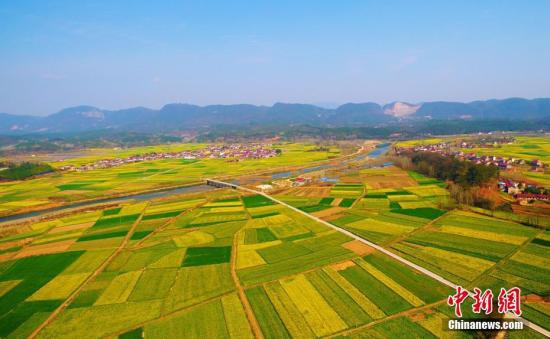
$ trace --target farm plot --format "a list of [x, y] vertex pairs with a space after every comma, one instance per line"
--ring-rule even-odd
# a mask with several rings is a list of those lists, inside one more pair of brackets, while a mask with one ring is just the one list
[[[303, 198], [292, 196], [285, 195], [281, 197], [277, 195], [277, 198], [285, 202], [294, 207], [296, 207], [305, 212], [310, 213], [315, 213], [315, 215], [321, 215], [324, 213], [317, 213], [326, 210], [336, 211], [340, 210], [334, 207], [348, 208], [352, 206], [356, 200], [355, 198], [330, 197], [316, 198]], [[328, 214], [334, 214], [329, 211]]]
[[427, 177], [419, 173], [412, 171], [408, 171], [408, 175], [415, 180], [418, 184], [419, 185], [423, 186], [424, 185], [436, 185], [440, 187], [444, 187], [445, 183], [437, 179], [433, 178]]
[[[58, 306], [79, 287], [75, 299], [39, 335], [46, 337], [74, 336], [113, 337], [171, 337], [185, 332], [191, 337], [217, 337], [250, 338], [253, 332], [248, 319], [255, 317], [264, 337], [311, 337], [340, 335], [376, 321], [365, 333], [391, 335], [402, 329], [421, 335], [436, 334], [433, 320], [402, 317], [384, 321], [385, 317], [443, 300], [451, 293], [447, 287], [297, 212], [256, 196], [241, 197], [231, 190], [219, 190], [216, 196], [205, 193], [143, 203], [130, 203], [81, 216], [73, 216], [36, 225], [28, 231], [33, 236], [13, 238], [6, 242], [15, 254], [43, 238], [71, 232], [73, 244], [88, 243], [87, 248], [77, 251], [70, 248], [54, 254], [37, 255], [0, 262], [0, 336], [28, 336]], [[331, 197], [318, 198], [317, 203], [339, 209], [340, 217], [332, 222], [389, 237], [387, 242], [401, 236], [405, 239], [395, 244], [424, 250], [423, 258], [444, 257], [451, 265], [464, 260], [468, 264], [492, 267], [497, 260], [510, 254], [507, 250], [517, 248], [521, 237], [528, 241], [538, 234], [524, 235], [513, 222], [503, 226], [490, 217], [487, 229], [479, 229], [486, 221], [455, 213], [445, 215], [427, 229], [409, 234], [430, 222], [429, 218], [399, 213], [392, 209], [373, 211], [354, 206], [350, 208], [338, 207], [344, 199]], [[508, 260], [520, 263], [528, 261], [541, 267], [548, 264], [542, 250], [549, 238], [542, 233]], [[473, 237], [473, 231], [492, 232], [507, 237], [499, 239], [504, 247], [484, 251], [486, 233], [461, 247], [459, 242], [449, 241], [457, 237]], [[148, 234], [130, 241], [106, 262], [131, 227]], [[93, 240], [75, 241], [87, 235], [115, 232], [126, 231], [124, 236]], [[393, 189], [385, 193], [385, 200], [400, 202], [412, 195]], [[534, 299], [528, 307], [535, 318], [545, 314], [545, 309]], [[538, 271], [530, 277], [525, 287], [547, 277]], [[448, 243], [438, 242], [432, 233], [443, 235]], [[243, 307], [241, 287], [251, 310]], [[106, 267], [92, 277], [92, 273], [104, 263]], [[109, 247], [102, 243], [114, 240]], [[433, 319], [444, 319], [444, 314]]]
[[362, 213], [363, 208], [357, 206], [351, 210], [343, 214], [338, 218], [328, 220], [334, 224], [375, 243], [382, 244], [388, 243], [398, 237], [411, 232], [417, 228], [421, 227], [430, 222], [430, 218], [424, 218], [417, 216], [413, 216], [397, 212], [403, 210], [384, 210], [374, 211], [369, 209], [370, 213]]
[[472, 281], [488, 269], [518, 248], [521, 244], [529, 239], [536, 231], [517, 224], [457, 211], [454, 211], [438, 220], [431, 228], [418, 232], [391, 246], [392, 249], [413, 261], [438, 273], [452, 281], [464, 284]]
[[393, 166], [390, 167], [366, 169], [360, 170], [359, 175], [361, 180], [369, 192], [370, 189], [376, 189], [399, 188], [417, 185], [417, 182], [409, 176], [407, 172]]
[[[187, 216], [172, 217], [170, 222], [149, 237], [140, 242], [132, 242], [95, 278], [84, 287], [70, 306], [58, 316], [65, 321], [54, 321], [45, 332], [50, 334], [61, 335], [73, 332], [78, 333], [88, 326], [81, 321], [91, 315], [100, 319], [110, 316], [120, 322], [106, 321], [107, 326], [100, 326], [92, 331], [93, 335], [101, 336], [130, 328], [135, 324], [145, 321], [151, 321], [165, 313], [170, 313], [196, 304], [212, 298], [220, 298], [216, 301], [225, 308], [235, 304], [235, 300], [221, 297], [235, 289], [230, 272], [231, 241], [236, 231], [242, 227], [244, 223], [225, 223], [201, 227], [199, 232], [204, 236], [192, 236], [187, 239], [181, 238], [198, 231], [186, 230], [186, 224], [178, 224], [176, 220]], [[227, 314], [223, 313], [219, 325], [234, 333], [242, 324], [242, 312], [226, 310]], [[57, 297], [49, 292], [50, 288], [47, 286], [34, 298]], [[89, 259], [67, 272], [79, 272], [78, 267], [85, 267]], [[64, 283], [77, 279], [78, 273], [72, 273]], [[132, 311], [141, 312], [140, 316], [131, 318]], [[180, 206], [172, 205], [167, 211], [174, 209], [179, 210]], [[153, 208], [152, 215], [159, 213]], [[161, 204], [151, 204], [156, 208]], [[193, 205], [201, 202], [194, 200]], [[200, 242], [205, 237], [209, 240]], [[142, 330], [133, 329], [136, 333]], [[58, 288], [55, 293], [61, 292]], [[150, 329], [145, 327], [146, 332]]]
[[[340, 154], [340, 150], [334, 147], [329, 150], [316, 150], [314, 145], [299, 143], [280, 143], [272, 146], [283, 150], [279, 156], [265, 159], [248, 159], [237, 162], [226, 159], [201, 159], [197, 160], [167, 159], [127, 164], [116, 167], [78, 172], [63, 172], [30, 180], [5, 183], [0, 184], [0, 214], [11, 214], [31, 208], [44, 208], [87, 199], [102, 198], [115, 195], [133, 193], [174, 186], [180, 186], [200, 182], [206, 177], [221, 175], [249, 175], [254, 172], [272, 170], [278, 167], [302, 166], [312, 162], [325, 161]], [[100, 149], [87, 150], [88, 155], [76, 158], [52, 162], [51, 166], [57, 168], [68, 164], [78, 166], [99, 160], [120, 157], [127, 157], [143, 152], [164, 152], [170, 150], [188, 150], [208, 146], [193, 144], [178, 144], [176, 145], [161, 145], [153, 147], [137, 147], [124, 150]]]
[[550, 292], [550, 260], [548, 256], [548, 240], [550, 237], [547, 231], [538, 235], [531, 241], [490, 273], [489, 277], [483, 278], [483, 284], [492, 287], [499, 287], [503, 286], [510, 287], [517, 286], [521, 287], [524, 294], [532, 293], [539, 296], [547, 296]]
[[331, 187], [325, 186], [320, 187], [312, 186], [308, 186], [306, 187], [295, 187], [287, 189], [278, 194], [284, 196], [307, 197], [312, 198], [326, 197], [330, 195]]
[[[360, 326], [394, 313], [420, 306], [444, 298], [449, 291], [446, 287], [385, 257], [377, 254], [365, 256], [365, 260], [358, 258], [346, 265], [332, 265], [304, 274], [300, 274], [267, 283], [263, 285], [249, 288], [246, 292], [264, 334], [280, 337], [305, 337], [329, 335]], [[425, 288], [431, 289], [427, 294]]]
[[330, 192], [330, 195], [334, 197], [338, 197], [351, 198], [357, 197], [363, 194], [363, 189], [364, 191], [363, 185], [359, 184], [345, 184], [341, 183], [343, 184], [337, 184], [333, 186]]

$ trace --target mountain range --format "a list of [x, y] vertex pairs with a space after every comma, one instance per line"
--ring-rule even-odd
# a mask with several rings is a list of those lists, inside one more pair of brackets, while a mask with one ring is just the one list
[[186, 104], [168, 104], [158, 110], [140, 107], [117, 110], [106, 110], [91, 106], [82, 106], [72, 107], [44, 117], [15, 115], [0, 112], [0, 134], [62, 133], [79, 132], [108, 129], [112, 130], [146, 132], [167, 132], [209, 128], [215, 126], [302, 125], [333, 127], [379, 126], [405, 120], [455, 120], [460, 119], [483, 120], [538, 120], [550, 117], [550, 98], [530, 99], [510, 98], [501, 100], [474, 101], [468, 103], [439, 101], [414, 104], [403, 102], [395, 102], [382, 106], [376, 103], [348, 103], [333, 109], [324, 108], [307, 104], [299, 104], [277, 103], [272, 106], [259, 106], [246, 104], [201, 106]]

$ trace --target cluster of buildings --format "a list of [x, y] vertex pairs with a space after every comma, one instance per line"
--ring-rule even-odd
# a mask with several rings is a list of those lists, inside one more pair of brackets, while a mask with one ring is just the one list
[[511, 157], [505, 158], [500, 156], [490, 155], [480, 155], [471, 152], [467, 153], [461, 150], [455, 151], [452, 150], [450, 143], [443, 142], [438, 144], [422, 145], [411, 147], [401, 147], [396, 149], [396, 154], [399, 154], [409, 152], [430, 152], [437, 153], [443, 156], [450, 157], [454, 157], [463, 160], [471, 161], [477, 164], [498, 166], [497, 167], [502, 170], [511, 169], [516, 165], [530, 165], [533, 171], [542, 171], [548, 166], [539, 160], [528, 161]]
[[271, 145], [263, 144], [230, 144], [226, 145], [213, 145], [202, 149], [177, 152], [153, 152], [144, 154], [140, 154], [124, 158], [103, 159], [92, 163], [79, 166], [66, 165], [59, 168], [63, 171], [84, 171], [114, 167], [126, 164], [165, 159], [186, 159], [190, 160], [197, 159], [257, 159], [274, 157], [280, 154], [281, 150], [271, 148]]
[[[498, 181], [498, 185], [501, 190], [502, 191], [511, 195], [516, 199], [522, 201], [537, 200], [546, 201], [550, 200], [550, 196], [548, 194], [544, 194], [548, 190], [543, 190], [535, 185], [530, 184], [505, 178]], [[538, 193], [533, 193], [533, 191]]]
[[[461, 150], [454, 150], [451, 144], [446, 142], [436, 144], [413, 146], [415, 147], [402, 147], [395, 150], [397, 154], [409, 152], [434, 152], [446, 157], [454, 157], [461, 160], [471, 161], [477, 164], [486, 165], [493, 165], [502, 170], [509, 170], [514, 168], [514, 166], [530, 166], [532, 171], [543, 171], [548, 165], [538, 160], [527, 161], [523, 159], [518, 159], [510, 157], [506, 158], [492, 155], [478, 155], [472, 152], [468, 153]], [[537, 200], [546, 201], [550, 200], [549, 194], [535, 193], [532, 191], [545, 191], [536, 186], [523, 182], [516, 181], [508, 179], [501, 179], [498, 183], [500, 190], [509, 194], [519, 201], [528, 201]], [[461, 142], [458, 146], [461, 148], [470, 148], [479, 147], [476, 143], [475, 147], [465, 142]]]

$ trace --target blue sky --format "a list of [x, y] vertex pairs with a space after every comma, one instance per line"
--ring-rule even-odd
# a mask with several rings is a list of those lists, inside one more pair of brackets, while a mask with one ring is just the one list
[[157, 108], [172, 102], [211, 104], [249, 103], [270, 105], [275, 102], [338, 103], [371, 101], [382, 103], [398, 100], [413, 102], [440, 100], [466, 101], [517, 96], [532, 98], [550, 96], [550, 1], [538, 0], [520, 1], [135, 1], [19, 1], [0, 0], [0, 112], [19, 114], [46, 115], [70, 106], [87, 104], [109, 109], [143, 106]]

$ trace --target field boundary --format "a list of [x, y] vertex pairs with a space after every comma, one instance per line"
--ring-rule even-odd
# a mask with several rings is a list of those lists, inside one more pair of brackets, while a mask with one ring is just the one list
[[87, 284], [104, 270], [112, 261], [125, 247], [133, 235], [136, 228], [139, 223], [140, 223], [143, 216], [148, 205], [148, 203], [143, 209], [138, 219], [134, 223], [121, 243], [113, 252], [96, 270], [92, 272], [78, 288], [71, 293], [67, 299], [59, 306], [30, 334], [28, 338], [31, 339], [35, 338], [38, 334], [56, 318], [58, 314], [68, 307], [81, 291]]
[[[299, 213], [325, 225], [367, 245], [414, 269], [430, 277], [451, 288], [456, 289], [458, 286], [437, 274], [423, 267], [413, 263], [406, 259], [388, 250], [365, 239], [349, 231], [329, 223], [321, 219], [309, 214], [264, 193], [251, 189], [237, 185], [215, 180], [207, 179], [223, 186], [231, 187], [233, 186], [242, 191], [260, 195], [277, 203], [289, 208], [294, 211]], [[507, 313], [504, 317], [522, 322], [526, 326], [547, 337], [550, 337], [550, 332], [540, 326], [535, 324], [524, 318], [518, 317], [511, 313]], [[473, 292], [469, 291], [470, 296], [473, 296]]]

